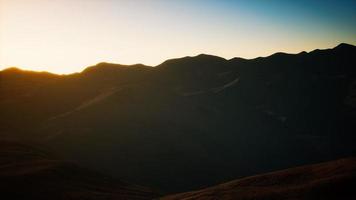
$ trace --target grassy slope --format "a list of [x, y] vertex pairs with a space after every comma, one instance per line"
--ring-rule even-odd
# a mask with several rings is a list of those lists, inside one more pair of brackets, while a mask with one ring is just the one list
[[356, 197], [356, 193], [354, 189], [356, 188], [356, 158], [348, 158], [334, 161], [311, 165], [298, 167], [245, 178], [236, 180], [201, 190], [183, 193], [168, 196], [161, 198], [164, 200], [169, 200], [214, 199], [256, 200], [279, 199], [352, 199]]

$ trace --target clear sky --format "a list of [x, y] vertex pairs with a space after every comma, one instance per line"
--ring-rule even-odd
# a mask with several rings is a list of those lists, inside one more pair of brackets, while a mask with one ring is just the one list
[[316, 48], [331, 48], [342, 42], [356, 45], [356, 0], [300, 0], [296, 1], [282, 0], [148, 0], [0, 0], [0, 69], [15, 66], [20, 68], [58, 73], [68, 73], [80, 71], [87, 66], [102, 62], [111, 62], [125, 64], [141, 63], [154, 66], [170, 58], [186, 56], [192, 56], [203, 53], [216, 55], [227, 58], [238, 57], [251, 58], [270, 55], [275, 52], [283, 52], [296, 53], [304, 50], [309, 51]]

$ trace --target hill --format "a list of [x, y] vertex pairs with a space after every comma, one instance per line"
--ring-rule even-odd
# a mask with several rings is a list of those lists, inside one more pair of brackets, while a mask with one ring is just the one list
[[197, 200], [201, 199], [208, 200], [218, 199], [225, 200], [266, 200], [283, 199], [287, 200], [298, 199], [322, 199], [326, 200], [337, 199], [352, 199], [356, 198], [356, 194], [354, 190], [356, 183], [356, 158], [347, 158], [323, 163], [299, 167], [273, 172], [240, 179], [229, 182], [197, 191], [188, 192], [167, 196], [160, 199], [165, 200], [189, 200], [193, 199]]
[[158, 194], [147, 188], [119, 181], [108, 176], [79, 166], [75, 162], [64, 161], [57, 158], [45, 149], [41, 148], [37, 145], [30, 145], [26, 142], [5, 141], [1, 139], [0, 144], [0, 170], [0, 195], [1, 199], [23, 199], [44, 200], [51, 199], [56, 200], [79, 199], [133, 199], [152, 199]]

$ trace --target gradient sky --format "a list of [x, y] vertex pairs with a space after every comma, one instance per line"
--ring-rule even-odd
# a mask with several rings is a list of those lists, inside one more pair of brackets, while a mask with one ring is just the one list
[[156, 65], [167, 59], [203, 53], [212, 54], [227, 58], [238, 57], [251, 58], [270, 55], [275, 52], [281, 52], [297, 53], [304, 50], [308, 51], [318, 48], [331, 48], [342, 42], [356, 45], [356, 0], [302, 0], [296, 1], [280, 0], [137, 0], [0, 0], [0, 70], [12, 66], [28, 69], [58, 73], [68, 73], [80, 71], [87, 66], [102, 62], [111, 62], [125, 64], [143, 63], [149, 65]]

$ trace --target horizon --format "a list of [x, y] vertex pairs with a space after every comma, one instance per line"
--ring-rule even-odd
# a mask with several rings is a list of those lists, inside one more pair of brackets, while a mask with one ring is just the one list
[[230, 59], [236, 56], [248, 59], [267, 56], [277, 52], [296, 53], [318, 49], [332, 48], [341, 43], [356, 44], [356, 14], [354, 10], [356, 6], [356, 2], [348, 0], [336, 1], [311, 1], [289, 2], [275, 0], [267, 2], [255, 1], [183, 1], [118, 1], [88, 1], [80, 0], [76, 1], [12, 0], [0, 0], [0, 70], [14, 66], [22, 69], [36, 71], [46, 71], [58, 74], [68, 74], [82, 71], [87, 66], [99, 62], [120, 63], [128, 65], [139, 63], [150, 66], [155, 66], [168, 59], [197, 55], [203, 53]]
[[69, 75], [77, 73], [81, 73], [86, 69], [90, 67], [97, 66], [97, 65], [102, 63], [127, 66], [139, 65], [143, 65], [147, 67], [156, 67], [169, 60], [180, 59], [187, 57], [196, 57], [200, 55], [216, 56], [217, 57], [222, 58], [226, 60], [231, 60], [235, 58], [241, 58], [247, 60], [252, 60], [260, 58], [266, 58], [278, 53], [283, 53], [292, 55], [296, 55], [303, 52], [309, 53], [316, 50], [324, 50], [333, 49], [343, 44], [354, 46], [356, 46], [354, 44], [344, 43], [339, 43], [338, 45], [328, 48], [322, 48], [324, 49], [317, 48], [310, 51], [301, 51], [297, 53], [279, 52], [275, 52], [269, 55], [265, 56], [260, 56], [252, 58], [245, 58], [238, 56], [237, 56], [230, 58], [225, 58], [221, 56], [217, 55], [208, 54], [204, 53], [200, 53], [196, 55], [182, 56], [184, 57], [169, 58], [164, 60], [157, 65], [152, 66], [141, 63], [128, 64], [120, 63], [116, 63], [103, 61], [98, 63], [86, 66], [83, 67], [80, 71], [65, 73], [59, 73], [43, 70], [34, 70], [23, 68], [20, 66], [11, 66], [3, 68], [2, 69], [0, 65], [0, 72], [3, 71], [7, 70], [12, 69], [23, 71], [33, 72], [44, 73], [48, 73], [56, 75]]

